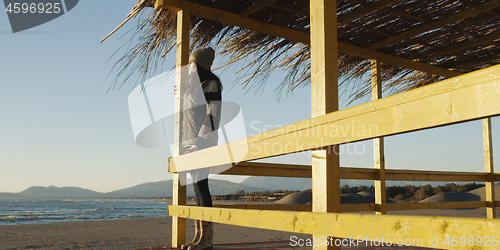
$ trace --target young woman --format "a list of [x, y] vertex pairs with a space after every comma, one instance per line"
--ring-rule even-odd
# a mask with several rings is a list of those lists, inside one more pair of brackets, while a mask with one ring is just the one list
[[[219, 78], [210, 71], [215, 56], [215, 52], [211, 47], [195, 49], [190, 56], [189, 68], [190, 74], [184, 95], [182, 97], [183, 108], [182, 131], [181, 137], [184, 154], [217, 145], [218, 137], [217, 132], [220, 120], [220, 116], [222, 95], [222, 86]], [[193, 250], [212, 249], [213, 243], [213, 229], [212, 222], [202, 221], [195, 220], [195, 236], [192, 242], [182, 245], [181, 249]], [[208, 186], [208, 179], [209, 169], [200, 169], [190, 172], [193, 180], [193, 184], [196, 195], [196, 206], [212, 207], [212, 201], [210, 192]]]

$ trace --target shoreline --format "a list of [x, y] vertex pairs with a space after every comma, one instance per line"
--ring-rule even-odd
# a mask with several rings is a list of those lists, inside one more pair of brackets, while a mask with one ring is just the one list
[[[140, 218], [94, 221], [61, 222], [42, 224], [6, 225], [0, 226], [0, 250], [26, 249], [130, 249], [167, 246], [171, 244], [171, 228], [172, 216], [156, 218]], [[289, 242], [292, 236], [304, 239], [310, 239], [311, 235], [261, 229], [214, 223], [214, 244], [235, 244], [261, 242], [283, 242]], [[443, 216], [484, 218], [486, 208], [480, 209], [458, 209], [390, 211], [389, 215]], [[194, 230], [194, 221], [187, 219], [187, 239], [192, 239]], [[347, 247], [344, 249], [395, 249], [394, 247]], [[412, 247], [399, 247], [396, 249], [425, 249]], [[301, 247], [293, 247], [289, 249], [309, 249]]]

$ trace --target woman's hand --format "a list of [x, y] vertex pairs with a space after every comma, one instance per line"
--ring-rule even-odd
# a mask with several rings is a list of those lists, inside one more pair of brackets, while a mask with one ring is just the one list
[[199, 150], [197, 149], [199, 148], [195, 145], [191, 146], [185, 153], [185, 154]]

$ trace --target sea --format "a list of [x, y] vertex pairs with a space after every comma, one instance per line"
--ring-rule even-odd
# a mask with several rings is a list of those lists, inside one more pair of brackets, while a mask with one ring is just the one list
[[126, 199], [58, 199], [50, 198], [24, 199], [0, 199], [0, 225], [39, 224], [61, 222], [84, 221], [91, 221], [110, 220], [140, 218], [154, 218], [167, 216], [167, 207], [168, 203], [156, 200]]

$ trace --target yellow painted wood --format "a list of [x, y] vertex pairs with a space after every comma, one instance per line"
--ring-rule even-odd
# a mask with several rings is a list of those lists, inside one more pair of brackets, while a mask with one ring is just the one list
[[[312, 205], [294, 205], [282, 204], [278, 205], [256, 204], [254, 205], [214, 205], [214, 207], [221, 208], [247, 209], [266, 210], [271, 210], [292, 211], [307, 211], [312, 212]], [[361, 204], [341, 204], [341, 212], [350, 212], [371, 211], [375, 210], [375, 203], [363, 203]]]
[[[312, 117], [320, 116], [332, 112], [337, 111], [339, 107], [338, 100], [338, 64], [337, 29], [336, 0], [310, 0], [311, 52], [311, 113]], [[327, 149], [312, 150], [312, 211], [325, 213], [330, 212], [340, 212], [340, 160], [338, 152], [338, 145], [333, 145]], [[318, 250], [327, 250], [340, 249], [340, 247], [332, 246], [314, 246], [313, 249]], [[313, 235], [313, 239], [318, 239], [323, 237], [323, 235]]]
[[223, 158], [216, 157], [220, 154], [225, 154], [229, 145], [234, 155], [243, 152], [248, 152], [240, 161], [247, 161], [309, 150], [324, 148], [330, 145], [353, 142], [451, 124], [489, 117], [500, 114], [500, 105], [496, 104], [500, 96], [500, 65], [492, 67], [402, 93], [371, 102], [306, 120], [232, 142], [227, 145], [221, 145], [180, 156], [170, 160], [170, 169], [174, 172], [178, 169], [186, 170], [228, 164]]
[[279, 0], [261, 0], [257, 2], [238, 12], [238, 15], [244, 16], [248, 16], [261, 10], [274, 3], [278, 1]]
[[399, 2], [401, 0], [380, 0], [375, 2], [374, 2], [365, 7], [359, 8], [346, 15], [338, 17], [338, 24], [341, 25], [347, 23], [378, 10]]
[[493, 158], [492, 132], [491, 125], [491, 118], [483, 118], [483, 133], [484, 151], [485, 171], [488, 175], [488, 179], [485, 183], [486, 196], [487, 208], [487, 218], [496, 218], [495, 190], [495, 182], [493, 176], [494, 171]]
[[[374, 166], [377, 171], [374, 183], [375, 193], [376, 214], [386, 214], [386, 204], [385, 165], [384, 142], [384, 137], [381, 137], [373, 139], [374, 151]], [[382, 85], [381, 66], [379, 60], [371, 60], [371, 68], [372, 90], [372, 100], [374, 101], [382, 98]]]
[[419, 58], [418, 61], [422, 62], [445, 55], [475, 46], [492, 41], [499, 39], [500, 39], [500, 32], [495, 32], [480, 38], [477, 38], [458, 43], [441, 49], [436, 52], [426, 56]]
[[[285, 38], [291, 41], [298, 42], [306, 44], [310, 44], [310, 34], [295, 30], [282, 27], [253, 19], [243, 16], [213, 8], [208, 7], [183, 0], [157, 0], [154, 7], [159, 10], [164, 8], [174, 10], [182, 9], [191, 11], [192, 15], [202, 18], [219, 22], [228, 25], [236, 26], [269, 35]], [[378, 52], [368, 49], [339, 42], [338, 45], [338, 52], [344, 53], [368, 59], [378, 59], [383, 62], [397, 66], [411, 69], [445, 77], [454, 77], [462, 74], [462, 73], [422, 63], [417, 62], [399, 57]]]
[[[386, 211], [411, 210], [440, 209], [474, 208], [483, 207], [487, 207], [487, 201], [470, 201], [468, 202], [435, 202], [417, 203], [413, 202], [401, 203], [390, 203], [386, 204]], [[245, 209], [264, 210], [296, 211], [312, 211], [312, 205], [303, 205], [281, 204], [238, 204], [236, 205], [214, 205], [214, 207], [221, 208]], [[370, 203], [362, 203], [358, 204], [341, 204], [341, 213], [349, 212], [372, 211], [377, 211], [377, 207], [380, 204]]]
[[212, 207], [221, 208], [246, 209], [263, 210], [270, 210], [291, 211], [312, 211], [312, 205], [307, 205], [285, 204], [277, 204], [271, 203], [273, 204], [251, 204], [223, 205], [215, 205]]
[[[386, 242], [390, 240], [395, 244], [399, 240], [422, 240], [421, 246], [441, 249], [472, 249], [467, 246], [452, 246], [444, 244], [446, 237], [456, 236], [456, 238], [474, 236], [489, 237], [490, 241], [494, 235], [497, 241], [500, 230], [500, 220], [477, 218], [436, 217], [422, 216], [371, 215], [363, 214], [330, 213], [254, 210], [198, 207], [188, 206], [169, 206], [168, 211], [170, 216], [180, 216], [188, 218], [204, 220], [227, 224], [266, 229], [318, 235], [325, 235], [342, 238], [348, 238], [367, 237], [373, 240], [380, 240]], [[498, 246], [485, 246], [473, 249], [498, 249]], [[429, 245], [429, 239], [438, 239], [435, 245]], [[449, 238], [450, 244], [453, 239]]]
[[[174, 156], [178, 156], [182, 153], [181, 142], [181, 138], [182, 128], [181, 124], [182, 118], [181, 114], [182, 106], [181, 97], [184, 92], [184, 82], [187, 78], [188, 73], [186, 70], [187, 67], [182, 67], [188, 64], [189, 60], [189, 47], [190, 15], [189, 11], [179, 10], [177, 13], [177, 35], [176, 68], [176, 84], [177, 90], [175, 96], [175, 132], [174, 136], [175, 140], [174, 151]], [[186, 175], [185, 173], [173, 174], [173, 185], [172, 204], [177, 205], [186, 205], [186, 186], [181, 185], [181, 183], [185, 183]], [[172, 247], [179, 247], [186, 242], [186, 222], [184, 218], [174, 217], [172, 219]]]
[[483, 4], [459, 13], [453, 15], [445, 18], [440, 18], [435, 21], [430, 23], [424, 24], [416, 28], [398, 34], [392, 37], [382, 40], [371, 45], [370, 48], [373, 50], [384, 47], [391, 44], [414, 37], [423, 33], [430, 31], [467, 18], [490, 10], [495, 8], [500, 7], [500, 0], [493, 0]]

